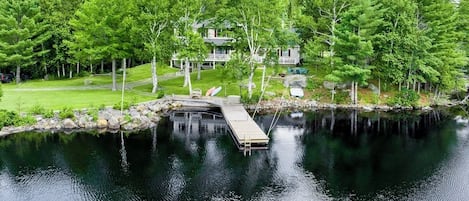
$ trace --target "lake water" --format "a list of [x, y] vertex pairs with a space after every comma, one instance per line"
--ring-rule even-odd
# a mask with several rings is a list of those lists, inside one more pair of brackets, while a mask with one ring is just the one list
[[[178, 112], [162, 120], [158, 127], [143, 132], [130, 134], [123, 133], [101, 134], [96, 132], [67, 134], [37, 133], [24, 133], [0, 138], [0, 200], [16, 201], [25, 200], [268, 200], [467, 200], [469, 196], [469, 124], [449, 111], [430, 112], [425, 114], [415, 114], [411, 112], [393, 113], [361, 113], [352, 111], [326, 110], [313, 112], [282, 114], [270, 134], [271, 139], [268, 150], [254, 151], [250, 157], [245, 157], [234, 145], [224, 121], [217, 111], [195, 112]], [[267, 132], [272, 121], [273, 115], [262, 115], [255, 118], [259, 125]]]

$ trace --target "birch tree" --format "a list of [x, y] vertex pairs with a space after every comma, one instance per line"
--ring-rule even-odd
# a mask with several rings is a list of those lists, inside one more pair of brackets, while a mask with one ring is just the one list
[[228, 2], [227, 6], [220, 13], [220, 17], [231, 22], [232, 24], [237, 26], [237, 30], [234, 30], [235, 38], [240, 39], [236, 41], [238, 49], [236, 50], [241, 52], [247, 49], [249, 56], [248, 64], [249, 66], [249, 73], [247, 86], [249, 99], [252, 97], [254, 83], [253, 80], [256, 68], [263, 64], [263, 59], [269, 51], [272, 41], [276, 40], [279, 32], [277, 30], [282, 27], [282, 14], [286, 12], [288, 3], [285, 1], [279, 0], [275, 1], [261, 0], [256, 1], [244, 0], [233, 0]]
[[[168, 28], [170, 23], [171, 17], [170, 13], [171, 6], [171, 2], [168, 0], [152, 1], [148, 1], [141, 0], [137, 1], [140, 8], [141, 13], [139, 17], [139, 22], [141, 25], [141, 29], [138, 29], [145, 40], [144, 44], [146, 49], [150, 52], [152, 59], [151, 59], [152, 89], [152, 93], [156, 92], [158, 88], [157, 65], [157, 56], [161, 55], [162, 49], [161, 41], [161, 37]], [[167, 34], [166, 37], [170, 37]]]
[[192, 88], [190, 72], [191, 70], [191, 62], [198, 62], [203, 61], [206, 56], [208, 51], [201, 34], [198, 33], [196, 28], [198, 23], [200, 23], [203, 19], [202, 17], [204, 13], [206, 7], [205, 3], [207, 3], [206, 1], [198, 0], [181, 0], [176, 3], [173, 10], [176, 14], [175, 31], [176, 36], [177, 34], [178, 50], [178, 58], [181, 59], [184, 67], [184, 82], [183, 87], [189, 87], [189, 93], [192, 93]]

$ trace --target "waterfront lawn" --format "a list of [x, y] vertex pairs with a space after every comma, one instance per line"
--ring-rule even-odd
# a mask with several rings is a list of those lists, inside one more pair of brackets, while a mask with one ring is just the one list
[[[232, 78], [224, 77], [219, 69], [213, 70], [207, 70], [201, 71], [201, 79], [197, 81], [197, 72], [193, 72], [191, 75], [192, 88], [195, 89], [197, 88], [202, 90], [202, 93], [204, 96], [207, 90], [213, 87], [217, 87], [222, 86], [222, 91], [216, 96], [235, 95], [240, 95], [240, 84], [247, 84], [247, 80], [242, 81]], [[159, 86], [162, 91], [167, 95], [178, 94], [189, 95], [189, 87], [182, 87], [184, 82], [184, 76], [172, 79], [159, 82]], [[266, 91], [274, 92], [277, 96], [281, 96], [285, 89], [282, 84], [281, 80], [273, 76], [269, 82]], [[262, 74], [262, 69], [257, 69], [254, 78], [254, 82], [257, 87], [253, 89], [254, 93], [260, 93]], [[151, 91], [152, 85], [145, 85], [143, 86], [137, 87], [134, 89], [141, 91]], [[274, 71], [272, 69], [268, 69], [265, 75], [272, 75]], [[241, 88], [242, 93], [247, 93], [247, 88]], [[266, 76], [265, 80], [267, 84], [268, 77]]]
[[[72, 87], [81, 87], [85, 86], [85, 82], [89, 85], [93, 86], [102, 85], [108, 85], [112, 84], [112, 77], [110, 73], [105, 74], [99, 74], [91, 75], [83, 77], [77, 77], [69, 79], [65, 78], [60, 80], [45, 80], [41, 79], [35, 80], [29, 80], [18, 85], [13, 82], [8, 84], [4, 84], [3, 88], [7, 90], [9, 89], [22, 88], [49, 88]], [[150, 64], [146, 64], [138, 66], [127, 69], [127, 75], [126, 82], [133, 82], [152, 78], [151, 77], [151, 69]], [[158, 65], [157, 70], [158, 75], [172, 74], [180, 70], [166, 65]], [[117, 73], [117, 82], [120, 83], [122, 82], [122, 72]]]
[[[20, 112], [29, 112], [33, 107], [40, 106], [49, 109], [57, 110], [66, 107], [79, 108], [83, 108], [107, 106], [111, 106], [120, 102], [121, 98], [121, 92], [119, 91], [112, 92], [111, 90], [74, 90], [72, 91], [30, 91], [26, 92], [22, 91], [11, 91], [5, 92], [0, 103], [0, 108]], [[125, 96], [125, 101], [132, 103], [136, 103], [155, 99], [156, 96], [145, 96], [133, 91], [126, 91]]]

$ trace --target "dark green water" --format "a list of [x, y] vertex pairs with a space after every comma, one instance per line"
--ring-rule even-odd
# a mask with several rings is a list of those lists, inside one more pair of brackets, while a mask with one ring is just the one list
[[[294, 115], [286, 114], [282, 116], [271, 133], [271, 142], [267, 151], [255, 151], [251, 157], [245, 157], [235, 147], [222, 119], [214, 113], [180, 113], [164, 119], [157, 128], [135, 134], [104, 134], [92, 133], [58, 134], [24, 133], [0, 138], [0, 200], [14, 201], [19, 200], [286, 200], [290, 201], [303, 200], [467, 200], [469, 196], [469, 125], [448, 112], [436, 112], [420, 115], [407, 112], [398, 114], [380, 113], [361, 113], [350, 111], [320, 111]], [[265, 115], [256, 118], [258, 124], [267, 131], [273, 116]]]

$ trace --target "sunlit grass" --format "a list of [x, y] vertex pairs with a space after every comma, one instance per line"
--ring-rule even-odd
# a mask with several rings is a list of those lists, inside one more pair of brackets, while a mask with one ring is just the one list
[[[111, 90], [75, 90], [73, 91], [30, 91], [26, 92], [22, 91], [9, 91], [5, 92], [0, 103], [0, 108], [15, 111], [29, 111], [34, 106], [38, 105], [48, 109], [61, 109], [65, 107], [79, 108], [98, 107], [102, 105], [107, 106], [111, 106], [117, 103], [120, 103], [121, 97], [121, 92], [119, 91], [112, 92]], [[151, 100], [156, 98], [156, 96], [143, 96], [131, 91], [126, 91], [125, 96], [125, 101], [130, 102], [141, 102]]]

